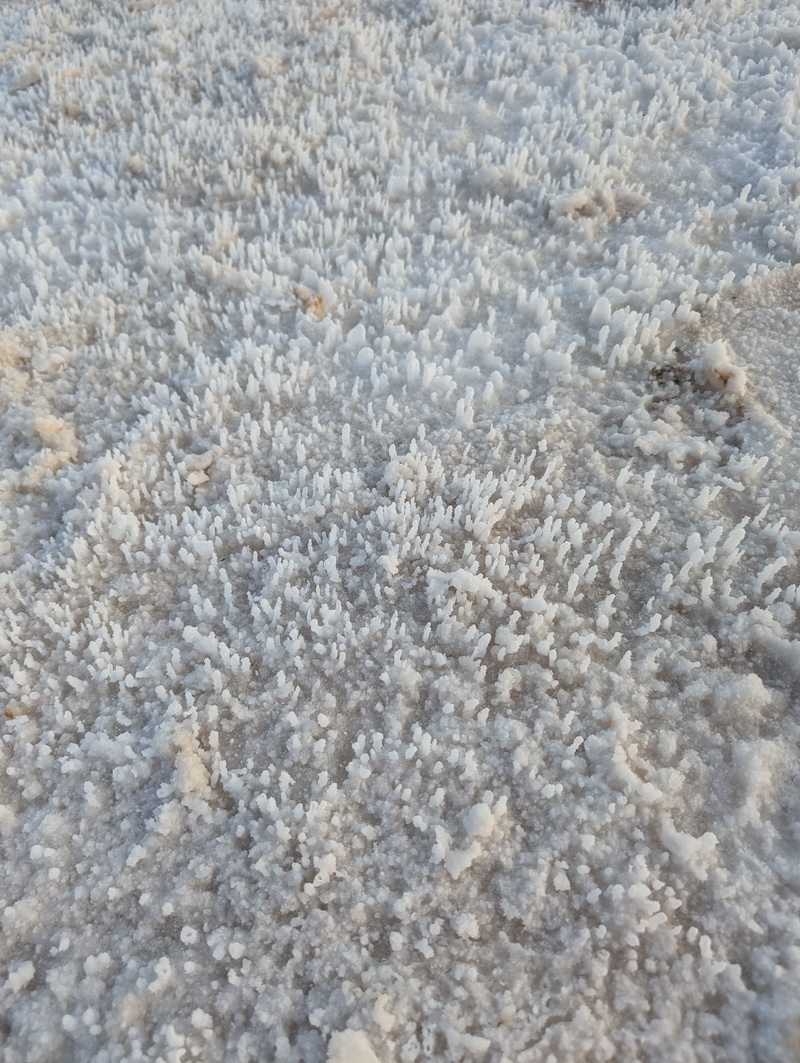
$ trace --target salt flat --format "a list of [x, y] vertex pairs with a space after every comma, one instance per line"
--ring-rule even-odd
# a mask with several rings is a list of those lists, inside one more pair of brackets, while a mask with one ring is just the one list
[[0, 685], [2, 692], [0, 1038], [5, 1063], [101, 1061], [354, 1063], [481, 1060], [491, 1063], [784, 1063], [800, 1057], [800, 654], [797, 619], [800, 539], [800, 12], [796, 0], [719, 0], [648, 4], [455, 0], [396, 2], [13, 0], [0, 9]]

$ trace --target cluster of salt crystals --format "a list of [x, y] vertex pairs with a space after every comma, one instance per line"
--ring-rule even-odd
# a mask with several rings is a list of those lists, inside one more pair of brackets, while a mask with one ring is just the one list
[[[289, 1060], [556, 1059], [788, 1058], [796, 1037], [797, 919], [793, 862], [797, 563], [796, 506], [768, 459], [773, 441], [743, 352], [712, 331], [720, 300], [785, 269], [795, 256], [786, 89], [800, 72], [785, 12], [732, 13], [726, 4], [647, 11], [504, 2], [487, 11], [473, 3], [415, 5], [408, 13], [289, 4], [136, 5], [101, 17], [81, 3], [4, 9], [2, 263], [2, 680], [6, 713], [0, 817], [6, 861], [2, 995], [7, 1059]], [[784, 126], [769, 146], [753, 91]], [[730, 188], [743, 141], [751, 144], [745, 188]], [[689, 142], [705, 168], [680, 162]]]

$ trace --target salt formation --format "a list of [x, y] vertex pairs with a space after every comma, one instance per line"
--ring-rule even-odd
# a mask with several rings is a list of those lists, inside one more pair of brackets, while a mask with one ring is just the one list
[[113, 5], [23, 0], [0, 10], [0, 305], [0, 521], [3, 875], [0, 1031], [4, 1061], [291, 1061], [295, 1063], [673, 1061], [784, 1063], [800, 1054], [798, 515], [798, 44], [796, 8], [782, 2], [649, 4], [442, 0], [391, 5], [137, 0]]

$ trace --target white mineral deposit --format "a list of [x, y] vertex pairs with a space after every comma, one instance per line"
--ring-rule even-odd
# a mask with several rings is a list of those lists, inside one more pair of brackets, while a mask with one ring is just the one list
[[800, 7], [789, 0], [8, 0], [0, 8], [0, 1059], [12, 1063], [794, 1063], [800, 1056]]

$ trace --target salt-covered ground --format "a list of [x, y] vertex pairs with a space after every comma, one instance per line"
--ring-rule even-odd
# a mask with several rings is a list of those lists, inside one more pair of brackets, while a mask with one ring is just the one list
[[655, 1063], [783, 1063], [800, 1058], [800, 653], [797, 621], [800, 537], [800, 11], [796, 0], [702, 0], [646, 5], [500, 0], [203, 1], [8, 0], [0, 10], [0, 651], [3, 712], [0, 1040], [5, 1063], [140, 1060], [335, 1063], [651, 1061]]

